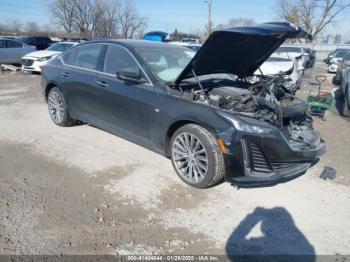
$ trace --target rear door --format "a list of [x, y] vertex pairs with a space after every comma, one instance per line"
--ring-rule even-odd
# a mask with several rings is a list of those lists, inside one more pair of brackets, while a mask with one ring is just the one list
[[96, 88], [96, 73], [103, 55], [104, 45], [100, 44], [87, 44], [77, 47], [68, 52], [62, 57], [63, 63], [63, 68], [61, 74], [61, 86], [69, 107], [73, 113], [82, 117], [82, 120], [92, 120], [96, 122], [100, 111], [101, 103], [100, 97]]
[[5, 40], [5, 47], [7, 50], [7, 56], [8, 63], [21, 63], [21, 61], [23, 50], [23, 43], [11, 40]]

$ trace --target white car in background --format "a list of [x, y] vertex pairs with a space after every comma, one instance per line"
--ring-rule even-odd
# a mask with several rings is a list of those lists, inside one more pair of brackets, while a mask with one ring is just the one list
[[24, 71], [35, 72], [41, 72], [41, 67], [45, 66], [49, 60], [57, 56], [63, 52], [74, 46], [78, 44], [79, 43], [71, 42], [60, 42], [54, 44], [47, 48], [47, 49], [30, 53], [22, 57], [22, 70]]
[[300, 58], [298, 60], [298, 64], [299, 70], [304, 70], [307, 62], [309, 58], [309, 55], [306, 51], [305, 53], [303, 47], [299, 46], [282, 46], [276, 50], [274, 54], [275, 57], [279, 57], [288, 59], [292, 60], [296, 60], [296, 58]]
[[260, 68], [255, 73], [255, 75], [267, 75], [269, 76], [284, 75], [284, 78], [290, 81], [289, 84], [290, 89], [295, 90], [299, 87], [302, 79], [303, 68], [299, 68], [299, 60], [302, 58], [296, 58], [292, 60], [288, 58], [284, 58], [279, 56], [274, 56], [274, 53], [266, 62], [262, 64]]
[[350, 60], [350, 51], [339, 51], [334, 57], [330, 59], [330, 64], [327, 69], [328, 73], [336, 73], [338, 70], [338, 66], [340, 62], [346, 61]]

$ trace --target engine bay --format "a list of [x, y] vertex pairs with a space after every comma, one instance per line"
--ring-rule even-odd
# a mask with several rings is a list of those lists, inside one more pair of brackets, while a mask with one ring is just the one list
[[230, 114], [254, 118], [260, 121], [266, 122], [277, 127], [284, 133], [285, 133], [291, 142], [300, 142], [305, 144], [310, 147], [315, 147], [319, 145], [320, 141], [320, 136], [318, 132], [314, 130], [311, 116], [309, 115], [307, 103], [300, 99], [296, 98], [294, 94], [285, 86], [288, 86], [285, 79], [277, 76], [264, 79], [258, 82], [252, 82], [247, 79], [242, 80], [236, 79], [209, 79], [201, 81], [187, 82], [183, 82], [179, 87], [182, 93], [186, 94], [186, 96], [194, 102], [206, 104], [219, 109]]

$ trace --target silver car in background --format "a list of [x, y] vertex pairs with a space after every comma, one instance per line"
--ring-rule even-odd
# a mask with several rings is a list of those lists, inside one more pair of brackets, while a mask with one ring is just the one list
[[3, 38], [0, 38], [0, 64], [21, 64], [21, 60], [24, 55], [31, 52], [36, 51], [36, 47], [28, 45], [24, 43], [15, 40]]

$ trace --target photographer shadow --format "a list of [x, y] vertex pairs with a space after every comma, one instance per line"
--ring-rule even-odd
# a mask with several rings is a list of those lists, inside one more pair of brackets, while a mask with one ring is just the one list
[[[296, 226], [291, 216], [285, 208], [279, 207], [268, 209], [257, 207], [253, 213], [247, 215], [230, 236], [226, 244], [226, 253], [231, 261], [300, 261], [311, 262], [315, 261], [315, 252], [314, 248], [309, 242], [303, 234]], [[260, 225], [261, 231], [258, 236], [249, 237], [249, 234], [256, 233], [254, 229]]]

